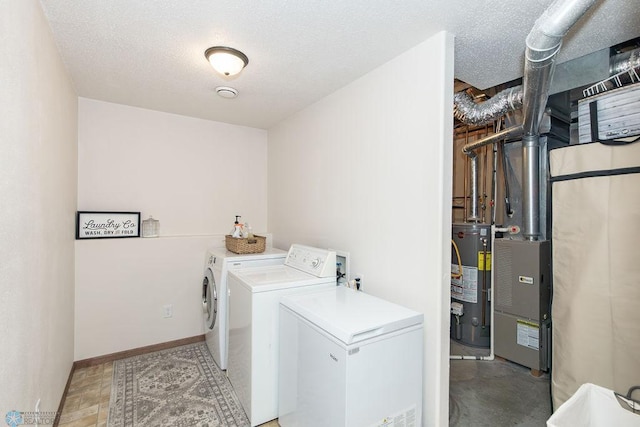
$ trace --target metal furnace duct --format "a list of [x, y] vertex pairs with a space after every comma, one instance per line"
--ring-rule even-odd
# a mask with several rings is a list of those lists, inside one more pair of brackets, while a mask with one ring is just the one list
[[555, 59], [561, 47], [562, 41], [569, 29], [595, 4], [597, 0], [555, 0], [536, 22], [526, 39], [525, 66], [523, 84], [523, 109], [524, 117], [523, 158], [525, 163], [523, 168], [524, 220], [523, 236], [529, 240], [536, 240], [540, 237], [539, 200], [540, 125], [549, 93], [549, 89], [555, 65]]
[[[531, 241], [540, 239], [540, 148], [540, 127], [547, 101], [556, 58], [564, 37], [571, 28], [598, 0], [555, 0], [536, 21], [526, 40], [525, 65], [522, 89], [518, 87], [510, 88], [499, 93], [488, 101], [477, 105], [466, 92], [460, 92], [454, 95], [454, 116], [465, 123], [477, 125], [489, 123], [518, 108], [521, 102], [524, 116], [522, 128], [510, 128], [503, 131], [504, 136], [523, 132], [523, 140], [523, 237]], [[495, 135], [464, 147], [462, 151], [473, 159], [475, 155], [474, 150], [497, 140], [499, 136]], [[471, 187], [472, 199], [477, 197], [477, 181]], [[635, 61], [635, 56], [628, 61], [618, 61], [623, 62]], [[472, 211], [471, 218], [478, 215]]]

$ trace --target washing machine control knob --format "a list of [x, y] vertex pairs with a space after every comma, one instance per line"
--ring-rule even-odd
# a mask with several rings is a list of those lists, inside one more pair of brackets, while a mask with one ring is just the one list
[[320, 265], [321, 261], [319, 258], [317, 258], [311, 261], [311, 266], [314, 268], [316, 268]]

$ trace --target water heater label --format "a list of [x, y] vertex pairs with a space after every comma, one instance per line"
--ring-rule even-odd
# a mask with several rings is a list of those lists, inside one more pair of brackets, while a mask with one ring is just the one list
[[[479, 252], [478, 253], [478, 270], [480, 271], [484, 271], [485, 269], [485, 252], [481, 251]], [[489, 271], [491, 270], [491, 252], [486, 252], [486, 270]]]
[[534, 350], [539, 350], [539, 326], [535, 323], [522, 320], [517, 320], [517, 344], [521, 345]]
[[418, 427], [422, 421], [417, 419], [417, 405], [414, 404], [410, 407], [402, 411], [392, 415], [386, 417], [379, 421], [375, 423], [370, 425], [369, 427]]
[[[477, 303], [478, 299], [477, 285], [478, 269], [474, 267], [463, 266], [462, 277], [460, 278], [451, 278], [451, 297], [464, 302]], [[451, 264], [451, 270], [454, 274], [459, 272], [459, 266], [456, 264]]]

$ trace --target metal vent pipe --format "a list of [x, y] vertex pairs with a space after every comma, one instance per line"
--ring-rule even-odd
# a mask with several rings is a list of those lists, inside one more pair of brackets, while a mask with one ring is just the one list
[[[522, 86], [516, 86], [502, 91], [483, 103], [477, 104], [470, 95], [465, 92], [459, 92], [454, 95], [454, 117], [466, 124], [471, 124], [481, 126], [492, 122], [512, 111], [522, 108]], [[478, 159], [474, 150], [488, 144], [486, 138], [479, 141], [468, 143], [463, 147], [463, 151], [470, 159], [470, 213], [466, 220], [469, 222], [480, 222], [478, 203], [479, 184]]]
[[463, 153], [470, 157], [476, 156], [475, 155], [474, 151], [479, 148], [489, 145], [508, 138], [513, 138], [521, 136], [523, 131], [522, 125], [516, 125], [518, 126], [513, 126], [497, 133], [495, 133], [481, 139], [465, 144], [462, 149]]
[[478, 201], [479, 183], [478, 162], [478, 158], [475, 152], [469, 155], [470, 159], [470, 213], [467, 218], [467, 222], [479, 222], [480, 218], [479, 216]]
[[523, 109], [524, 117], [523, 128], [524, 132], [523, 145], [523, 234], [526, 239], [536, 240], [540, 237], [539, 188], [539, 175], [540, 149], [539, 130], [548, 97], [550, 84], [555, 66], [555, 59], [561, 47], [563, 38], [571, 27], [595, 4], [598, 0], [555, 0], [536, 21], [526, 40], [525, 65], [523, 84]]
[[[507, 89], [481, 104], [476, 104], [465, 91], [454, 94], [454, 117], [467, 124], [482, 125], [495, 121], [511, 111], [522, 108], [524, 115], [523, 125], [507, 129], [500, 133], [466, 145], [462, 151], [472, 159], [471, 167], [474, 169], [475, 150], [505, 137], [523, 133], [523, 236], [530, 240], [537, 240], [540, 236], [540, 134], [539, 130], [548, 97], [550, 84], [555, 66], [555, 60], [567, 31], [599, 0], [555, 0], [536, 21], [526, 40], [525, 63], [523, 85]], [[477, 217], [477, 178], [471, 186], [472, 210], [470, 219]], [[475, 199], [476, 211], [472, 208]], [[472, 169], [472, 181], [474, 173]], [[475, 168], [477, 173], [477, 162]], [[635, 57], [630, 58], [635, 61]]]

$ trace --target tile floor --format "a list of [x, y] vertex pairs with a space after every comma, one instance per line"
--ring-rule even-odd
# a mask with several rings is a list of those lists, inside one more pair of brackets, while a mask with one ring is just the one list
[[[75, 370], [68, 390], [59, 423], [59, 427], [106, 427], [109, 407], [113, 369], [113, 361], [103, 364]], [[276, 419], [259, 426], [262, 427], [280, 427]]]
[[113, 368], [113, 362], [103, 364], [75, 370], [67, 393], [59, 423], [59, 427], [80, 427], [95, 426], [106, 427], [111, 388]]
[[[478, 426], [495, 425], [497, 413], [504, 417], [511, 417], [507, 423], [498, 425], [541, 426], [550, 414], [548, 400], [548, 376], [536, 379], [530, 376], [528, 369], [523, 368], [513, 373], [514, 365], [503, 361], [487, 362], [463, 361], [451, 361], [451, 391], [454, 396], [470, 392], [482, 395], [481, 390], [487, 395], [489, 389], [502, 390], [509, 396], [500, 395], [488, 403], [480, 405], [477, 397], [461, 399], [452, 410], [450, 426], [467, 426], [472, 418]], [[76, 369], [72, 378], [59, 422], [59, 427], [106, 427], [113, 371], [113, 362], [84, 368]], [[518, 387], [518, 393], [503, 385], [498, 387], [497, 381], [502, 377], [507, 378], [507, 382]], [[464, 352], [470, 349], [452, 342], [452, 350], [458, 354], [480, 354]], [[259, 427], [280, 427], [276, 420], [264, 424]], [[521, 406], [518, 402], [524, 398], [525, 404]], [[479, 375], [486, 371], [488, 375]], [[521, 420], [514, 423], [513, 419]]]

